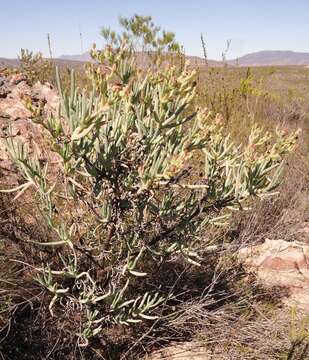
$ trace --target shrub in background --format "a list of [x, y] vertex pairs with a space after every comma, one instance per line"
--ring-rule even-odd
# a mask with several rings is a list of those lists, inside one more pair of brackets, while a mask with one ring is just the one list
[[53, 61], [44, 59], [40, 52], [34, 53], [26, 49], [21, 49], [21, 53], [18, 57], [20, 63], [19, 67], [21, 72], [26, 75], [29, 82], [33, 84], [37, 81], [43, 82], [51, 79], [54, 70]]

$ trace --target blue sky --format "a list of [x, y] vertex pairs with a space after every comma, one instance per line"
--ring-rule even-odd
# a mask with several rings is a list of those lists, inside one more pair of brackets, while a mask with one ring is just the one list
[[103, 42], [99, 34], [101, 25], [110, 26], [117, 30], [118, 15], [130, 16], [136, 13], [144, 15], [151, 15], [156, 23], [166, 30], [174, 31], [180, 43], [184, 45], [187, 54], [201, 56], [200, 33], [204, 34], [207, 44], [209, 58], [220, 59], [228, 38], [232, 40], [228, 58], [238, 57], [246, 53], [267, 49], [300, 51], [309, 52], [309, 0], [184, 0], [72, 0], [0, 0], [0, 57], [16, 57], [22, 47], [48, 54], [47, 39], [47, 33], [51, 34], [52, 46], [54, 57], [63, 54], [77, 54], [81, 53], [79, 33], [83, 34], [84, 51], [89, 49], [94, 41], [99, 45]]

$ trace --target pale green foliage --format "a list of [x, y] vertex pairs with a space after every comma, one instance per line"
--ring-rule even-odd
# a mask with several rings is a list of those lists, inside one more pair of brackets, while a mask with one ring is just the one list
[[[73, 308], [80, 313], [81, 329], [78, 333], [79, 344], [84, 345], [105, 326], [112, 322], [126, 325], [156, 318], [156, 308], [169, 298], [169, 294], [155, 287], [151, 272], [161, 263], [176, 257], [182, 257], [187, 261], [197, 265], [203, 258], [203, 244], [198, 237], [211, 225], [220, 225], [226, 221], [231, 211], [247, 207], [249, 197], [271, 195], [277, 185], [282, 156], [293, 148], [295, 137], [279, 133], [275, 141], [255, 127], [246, 146], [236, 147], [225, 133], [220, 118], [203, 109], [194, 108], [195, 90], [195, 72], [170, 66], [144, 71], [137, 69], [132, 48], [125, 35], [119, 41], [117, 46], [108, 45], [103, 51], [93, 50], [92, 54], [99, 64], [88, 64], [88, 74], [93, 83], [93, 91], [89, 94], [76, 88], [73, 74], [70, 94], [64, 92], [58, 76], [60, 104], [58, 113], [47, 119], [36, 117], [34, 121], [42, 125], [49, 132], [50, 150], [59, 155], [57, 171], [27, 153], [26, 147], [11, 139], [7, 142], [8, 151], [26, 182], [14, 190], [19, 193], [31, 189], [37, 197], [40, 208], [51, 231], [51, 238], [32, 245], [39, 247], [51, 247], [57, 249], [54, 258], [37, 267], [39, 283], [51, 293], [50, 310], [54, 316], [70, 316]], [[203, 159], [200, 178], [190, 176], [196, 158]], [[147, 26], [149, 20], [137, 19]], [[130, 21], [124, 25], [135, 29]]]
[[51, 61], [44, 59], [41, 53], [34, 53], [26, 49], [21, 49], [21, 53], [18, 57], [20, 64], [20, 68], [21, 72], [25, 74], [30, 82], [33, 83], [36, 81], [45, 81], [50, 78], [53, 70], [53, 65]]
[[140, 62], [142, 62], [144, 66], [154, 64], [159, 65], [166, 61], [170, 63], [178, 62], [178, 63], [182, 64], [184, 58], [182, 50], [178, 42], [176, 42], [174, 33], [163, 30], [158, 26], [156, 26], [150, 16], [142, 16], [136, 14], [130, 18], [120, 17], [119, 20], [119, 25], [123, 28], [123, 32], [117, 35], [115, 31], [113, 31], [109, 28], [103, 27], [101, 30], [101, 34], [109, 45], [115, 47], [119, 47], [123, 41], [126, 41], [127, 47], [136, 53], [136, 57], [140, 58]]
[[124, 29], [123, 34], [118, 35], [113, 31], [108, 28], [104, 27], [101, 30], [101, 35], [109, 42], [119, 45], [124, 38], [133, 47], [135, 51], [156, 51], [161, 53], [165, 51], [167, 52], [178, 51], [180, 50], [179, 44], [175, 40], [175, 35], [173, 32], [161, 31], [160, 27], [155, 25], [150, 16], [142, 16], [136, 14], [130, 18], [120, 17], [119, 19], [119, 23]]

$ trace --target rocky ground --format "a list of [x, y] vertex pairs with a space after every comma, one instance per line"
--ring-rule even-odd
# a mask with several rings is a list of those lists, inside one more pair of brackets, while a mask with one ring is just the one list
[[8, 179], [10, 183], [14, 183], [15, 179], [12, 170], [12, 165], [5, 151], [4, 142], [8, 136], [18, 137], [24, 143], [26, 142], [31, 145], [32, 150], [37, 149], [37, 153], [43, 156], [43, 143], [42, 130], [40, 126], [36, 125], [30, 120], [31, 114], [29, 110], [25, 107], [25, 101], [28, 97], [34, 102], [39, 102], [44, 104], [44, 111], [47, 113], [56, 109], [59, 99], [56, 92], [49, 83], [42, 84], [39, 82], [32, 86], [28, 84], [26, 78], [21, 74], [16, 74], [9, 76], [5, 76], [0, 73], [0, 169], [2, 174]]

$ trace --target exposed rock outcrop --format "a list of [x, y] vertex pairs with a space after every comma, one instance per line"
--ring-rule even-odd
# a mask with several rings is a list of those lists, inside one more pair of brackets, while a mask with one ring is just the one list
[[288, 305], [293, 305], [309, 314], [309, 247], [308, 242], [290, 242], [282, 240], [272, 240], [266, 239], [264, 243], [240, 250], [240, 258], [246, 267], [256, 273], [258, 278], [264, 286], [280, 286], [286, 288], [287, 292], [287, 296], [283, 301]]
[[[55, 110], [59, 101], [57, 93], [49, 83], [41, 84], [39, 82], [32, 86], [29, 85], [25, 76], [21, 74], [16, 74], [9, 76], [5, 76], [0, 74], [0, 170], [3, 175], [9, 175], [12, 169], [11, 163], [5, 150], [4, 142], [6, 137], [10, 134], [12, 136], [17, 137], [23, 142], [27, 142], [32, 149], [40, 148], [40, 153], [43, 154], [42, 149], [43, 140], [41, 127], [35, 124], [30, 120], [31, 114], [29, 110], [25, 107], [24, 102], [25, 97], [31, 98], [35, 102], [41, 101], [44, 105], [44, 112], [48, 113]], [[14, 182], [13, 177], [10, 182]]]

